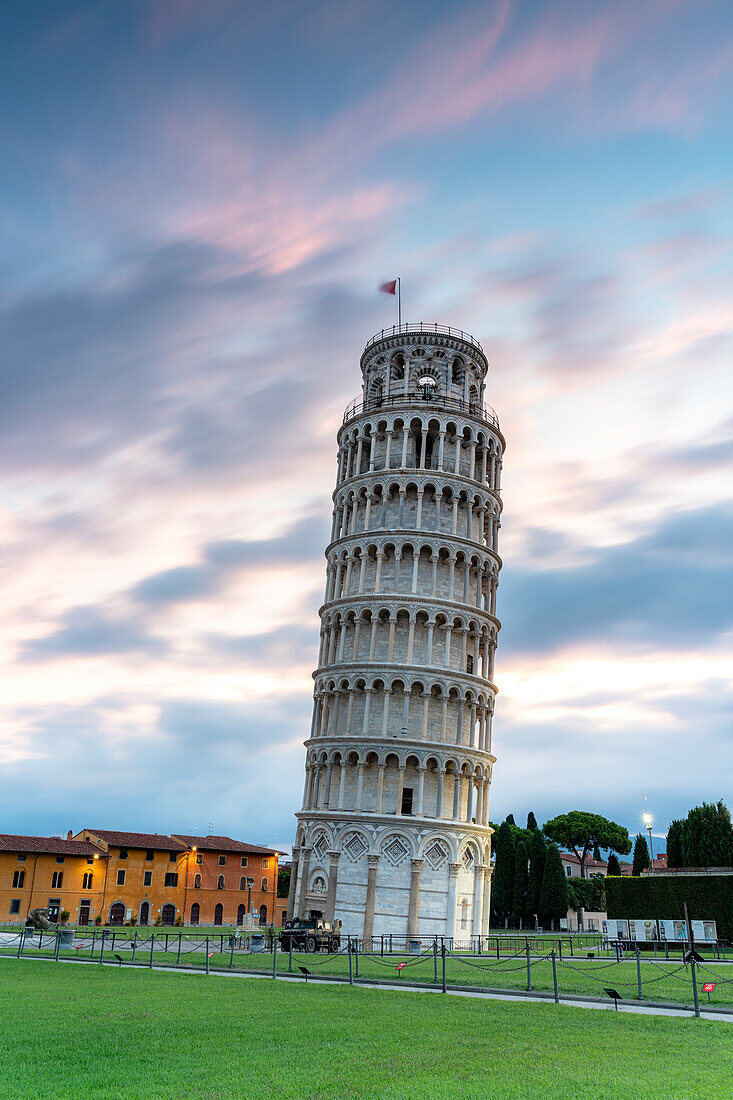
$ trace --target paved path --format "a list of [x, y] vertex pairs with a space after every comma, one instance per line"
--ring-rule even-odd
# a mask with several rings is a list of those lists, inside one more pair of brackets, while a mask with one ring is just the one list
[[[663, 1016], [683, 1018], [694, 1018], [693, 1008], [625, 1002], [618, 1007], [619, 1013], [653, 1016]], [[552, 1004], [554, 998], [508, 992], [491, 992], [449, 989], [447, 995], [477, 999]], [[418, 987], [401, 984], [376, 983], [360, 978], [353, 983], [358, 986], [387, 991], [440, 994], [442, 990], [432, 987]], [[565, 994], [561, 999], [561, 1006], [610, 1011], [615, 1011], [613, 1003], [577, 997], [569, 998]], [[212, 970], [209, 977], [220, 977], [234, 979], [273, 980], [271, 975]], [[203, 976], [207, 977], [205, 969], [180, 966], [176, 968], [153, 966], [152, 970], [157, 972]], [[733, 1024], [733, 1012], [721, 1012], [708, 1009], [701, 1004], [700, 1009], [702, 1018]], [[41, 957], [28, 957], [18, 960], [10, 956], [0, 956], [11, 961], [25, 961], [54, 963], [53, 959]], [[341, 981], [309, 977], [309, 983], [328, 985], [349, 983]], [[287, 975], [278, 975], [277, 981], [303, 984], [304, 978]], [[90, 965], [82, 960], [66, 958], [58, 961], [72, 965]], [[106, 962], [102, 965], [116, 967], [121, 964]]]

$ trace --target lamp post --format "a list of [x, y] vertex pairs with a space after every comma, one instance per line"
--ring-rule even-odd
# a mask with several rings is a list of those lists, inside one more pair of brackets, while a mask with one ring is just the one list
[[649, 813], [643, 815], [643, 820], [646, 826], [649, 837], [649, 843], [651, 868], [653, 871], [653, 862], [654, 858], [653, 854], [652, 837], [652, 817]]

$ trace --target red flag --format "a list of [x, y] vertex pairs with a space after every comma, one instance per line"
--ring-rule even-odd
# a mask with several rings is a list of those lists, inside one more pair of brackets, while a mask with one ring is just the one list
[[392, 295], [396, 295], [397, 280], [395, 278], [394, 280], [386, 282], [379, 287], [380, 291]]

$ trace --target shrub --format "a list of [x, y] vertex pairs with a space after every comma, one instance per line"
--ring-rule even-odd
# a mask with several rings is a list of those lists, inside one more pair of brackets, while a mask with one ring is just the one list
[[60, 913], [60, 920], [62, 924], [67, 923], [70, 917], [70, 911], [65, 910]]
[[99, 915], [95, 918], [94, 922], [95, 926], [100, 927], [102, 922], [102, 918], [101, 915]]
[[159, 914], [154, 923], [154, 926], [158, 927], [162, 925], [162, 918]]
[[183, 919], [181, 915], [179, 914], [176, 919], [175, 922], [175, 926], [178, 927], [182, 927], [183, 925]]
[[609, 877], [605, 879], [608, 917], [612, 919], [683, 919], [683, 902], [688, 901], [692, 919], [715, 920], [717, 928], [718, 938], [733, 941], [733, 875], [698, 875], [690, 874], [677, 876], [656, 875], [641, 877]]

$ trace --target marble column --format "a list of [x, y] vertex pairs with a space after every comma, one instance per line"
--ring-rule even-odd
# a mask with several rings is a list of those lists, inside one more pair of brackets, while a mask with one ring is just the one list
[[338, 872], [338, 862], [340, 857], [340, 853], [335, 851], [329, 851], [330, 864], [327, 893], [325, 912], [325, 919], [331, 922], [334, 918]]
[[296, 893], [300, 854], [300, 846], [293, 846], [292, 853], [292, 861], [291, 874], [288, 895], [287, 913], [286, 918], [289, 921], [293, 919]]
[[308, 912], [308, 904], [306, 896], [308, 889], [309, 868], [312, 849], [311, 847], [301, 847], [301, 861], [302, 869], [300, 877], [300, 886], [298, 912], [301, 918], [306, 917]]
[[455, 937], [457, 886], [461, 863], [450, 863], [449, 864], [449, 881], [448, 898], [446, 920], [446, 936], [450, 938]]
[[414, 938], [417, 934], [419, 905], [420, 885], [420, 873], [422, 869], [424, 861], [421, 859], [413, 859], [411, 862], [411, 876], [408, 915], [407, 930], [407, 938]]
[[363, 938], [366, 950], [369, 950], [373, 932], [374, 913], [376, 890], [376, 880], [378, 864], [380, 858], [378, 854], [374, 855], [367, 855], [368, 867], [368, 873], [366, 893]]

